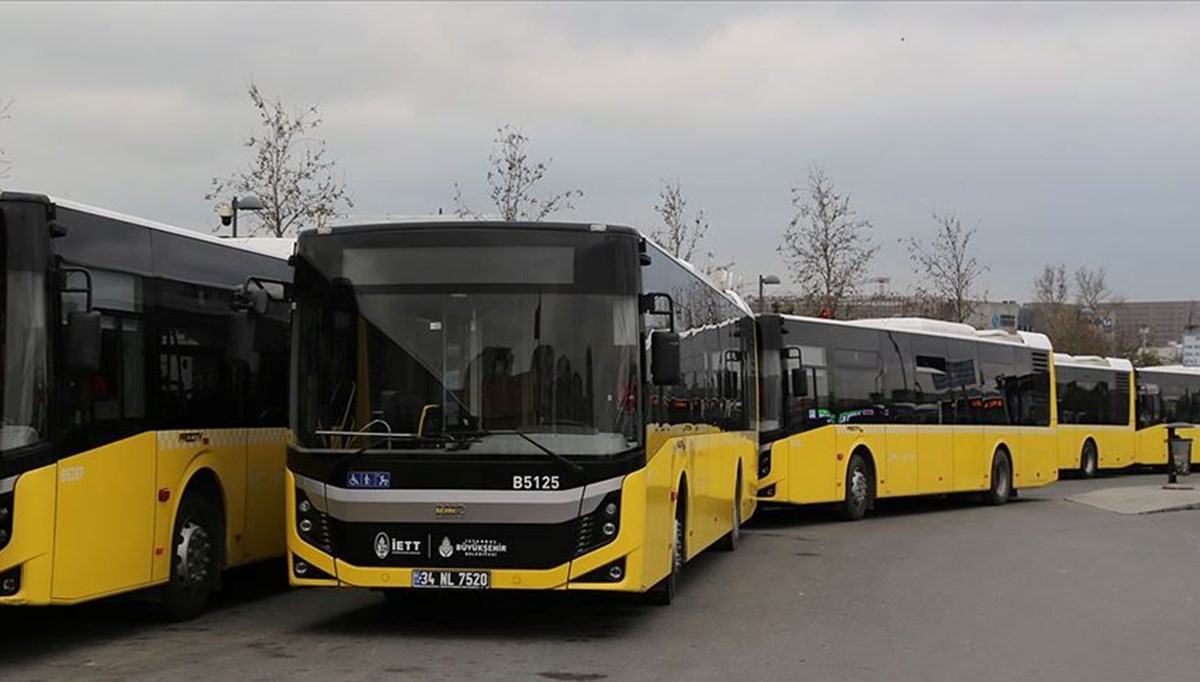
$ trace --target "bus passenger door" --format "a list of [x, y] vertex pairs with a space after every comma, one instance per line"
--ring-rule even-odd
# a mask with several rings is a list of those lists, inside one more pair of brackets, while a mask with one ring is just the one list
[[950, 394], [952, 402], [953, 442], [952, 490], [961, 491], [985, 489], [985, 472], [990, 471], [990, 453], [984, 453], [983, 425], [987, 420], [988, 413], [985, 408], [984, 395], [984, 378], [979, 366], [980, 362], [976, 344], [949, 339], [947, 371], [950, 379]]
[[947, 345], [944, 339], [914, 337], [912, 341], [914, 358], [914, 379], [916, 398], [914, 418], [920, 425], [917, 438], [918, 454], [918, 493], [923, 494], [947, 492], [953, 488], [954, 456], [953, 398], [950, 390], [953, 379], [947, 357]]
[[885, 444], [885, 455], [880, 463], [880, 482], [879, 491], [881, 496], [898, 496], [915, 495], [918, 491], [918, 427], [919, 417], [916, 405], [911, 342], [907, 335], [888, 331], [882, 334], [880, 350], [883, 368], [883, 401], [888, 405]]

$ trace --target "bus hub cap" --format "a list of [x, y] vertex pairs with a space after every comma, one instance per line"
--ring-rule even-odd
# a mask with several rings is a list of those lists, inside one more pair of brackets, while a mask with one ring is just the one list
[[199, 585], [208, 579], [211, 561], [210, 556], [211, 544], [207, 531], [200, 525], [194, 521], [189, 519], [184, 525], [180, 532], [180, 540], [176, 554], [179, 580], [186, 585]]
[[852, 473], [850, 491], [851, 497], [855, 504], [861, 504], [865, 502], [867, 495], [867, 477], [864, 471], [860, 468], [856, 468]]

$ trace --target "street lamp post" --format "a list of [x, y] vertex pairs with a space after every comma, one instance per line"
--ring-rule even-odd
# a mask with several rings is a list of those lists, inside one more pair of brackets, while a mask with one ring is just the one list
[[256, 196], [249, 195], [239, 198], [235, 196], [228, 205], [221, 207], [219, 214], [223, 225], [227, 225], [231, 226], [231, 237], [234, 238], [238, 237], [237, 228], [238, 214], [239, 210], [257, 211], [265, 209], [265, 204]]
[[777, 285], [781, 283], [781, 281], [776, 275], [760, 275], [758, 276], [759, 290], [758, 305], [759, 313], [765, 312], [764, 285]]

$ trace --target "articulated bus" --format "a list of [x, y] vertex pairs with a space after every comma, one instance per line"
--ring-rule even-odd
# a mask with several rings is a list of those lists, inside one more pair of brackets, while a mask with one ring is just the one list
[[[1136, 463], [1141, 465], [1160, 466], [1167, 464], [1167, 424], [1200, 424], [1200, 368], [1174, 365], [1136, 368], [1135, 373], [1135, 384], [1137, 395]], [[1193, 439], [1191, 462], [1193, 468], [1200, 468], [1200, 443], [1195, 442], [1200, 435], [1200, 428], [1191, 426], [1178, 429], [1177, 433], [1180, 437]]]
[[754, 512], [757, 404], [755, 326], [749, 309], [630, 228], [603, 225], [469, 221], [400, 222], [302, 232], [296, 252], [292, 423], [294, 441], [288, 451], [287, 497], [290, 580], [296, 586], [354, 586], [381, 589], [390, 599], [419, 588], [599, 590], [648, 593], [648, 601], [670, 602], [682, 564], [709, 546], [737, 547], [740, 524]]
[[181, 619], [197, 614], [219, 581], [220, 569], [282, 554], [289, 312], [285, 302], [272, 303], [266, 284], [235, 294], [253, 275], [282, 281], [291, 276], [284, 257], [247, 241], [238, 243], [37, 195], [0, 192], [0, 286], [0, 376], [3, 380], [0, 438], [0, 605], [71, 604], [145, 588], [156, 588], [164, 614]]
[[836, 503], [846, 519], [859, 520], [878, 498], [980, 491], [991, 504], [1003, 504], [1017, 489], [1043, 486], [1058, 479], [1052, 348], [1046, 336], [1024, 332], [978, 331], [966, 325], [908, 318], [844, 322], [779, 315], [759, 316], [760, 360], [762, 365], [761, 446], [758, 470], [758, 501], [793, 504]]
[[1090, 356], [1079, 357], [1056, 353], [1055, 358], [1059, 428], [1059, 472], [1073, 472], [1084, 478], [1094, 477], [1099, 470], [1123, 468], [1137, 463], [1138, 444], [1134, 425], [1136, 408], [1132, 365], [1128, 360]]

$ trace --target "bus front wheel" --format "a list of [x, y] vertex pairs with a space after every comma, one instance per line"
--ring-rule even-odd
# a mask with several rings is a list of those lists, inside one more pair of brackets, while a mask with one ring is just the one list
[[731, 530], [719, 540], [716, 547], [721, 551], [736, 551], [740, 544], [740, 527], [742, 523], [742, 479], [740, 466], [736, 478], [731, 515], [732, 523]]
[[200, 494], [188, 493], [181, 502], [176, 516], [171, 551], [171, 568], [169, 581], [162, 589], [160, 605], [163, 615], [172, 620], [187, 620], [195, 617], [203, 611], [216, 584], [220, 568], [217, 561], [220, 536], [217, 527], [217, 515], [207, 498]]
[[650, 590], [647, 595], [649, 603], [659, 606], [669, 606], [673, 601], [677, 592], [678, 582], [686, 555], [686, 530], [684, 522], [684, 509], [682, 493], [673, 524], [673, 537], [671, 549], [671, 569], [667, 576]]
[[873, 496], [873, 477], [866, 460], [860, 453], [856, 452], [852, 455], [846, 471], [845, 488], [845, 496], [840, 508], [841, 515], [845, 520], [854, 521], [862, 519], [870, 507]]

